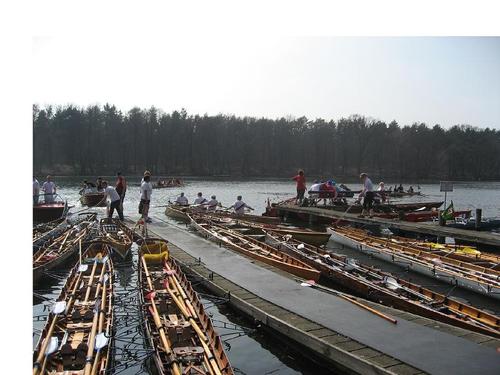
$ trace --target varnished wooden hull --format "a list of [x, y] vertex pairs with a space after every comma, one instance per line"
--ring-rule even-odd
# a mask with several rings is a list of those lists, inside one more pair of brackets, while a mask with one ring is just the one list
[[[274, 249], [265, 248], [265, 244], [262, 244], [250, 237], [237, 234], [236, 232], [231, 233], [236, 237], [239, 237], [246, 241], [253, 243], [264, 248], [262, 252], [251, 251], [236, 243], [225, 235], [220, 235], [215, 231], [211, 230], [195, 219], [191, 223], [192, 227], [198, 231], [202, 236], [215, 242], [223, 245], [230, 249], [257, 260], [288, 272], [304, 279], [318, 281], [320, 276], [320, 272], [306, 264], [295, 258], [290, 256], [286, 256], [278, 251]], [[277, 256], [275, 257], [262, 254], [266, 252], [273, 252], [273, 249]], [[226, 230], [230, 233], [229, 229]]]
[[119, 220], [115, 219], [103, 218], [100, 222], [101, 230], [104, 236], [96, 239], [109, 245], [115, 253], [124, 259], [128, 256], [133, 242], [134, 236], [131, 230]]
[[67, 204], [63, 202], [53, 202], [55, 203], [41, 204], [33, 206], [33, 221], [36, 223], [48, 222], [56, 220], [63, 217], [66, 213], [67, 208]]
[[[212, 373], [208, 370], [217, 367], [222, 375], [233, 375], [234, 373], [226, 354], [221, 340], [214, 329], [210, 318], [205, 311], [190, 283], [176, 263], [171, 258], [143, 260], [143, 254], [156, 254], [163, 250], [162, 246], [154, 246], [155, 242], [159, 244], [164, 240], [154, 240], [147, 239], [148, 246], [142, 245], [139, 251], [139, 261], [138, 280], [140, 292], [139, 297], [141, 302], [145, 336], [149, 346], [154, 350], [153, 358], [158, 374], [163, 375], [172, 375], [172, 364], [168, 363], [160, 331], [162, 329], [166, 336], [171, 358], [175, 358], [177, 363], [185, 368], [192, 365], [200, 375]], [[189, 320], [184, 314], [166, 288], [176, 288], [177, 285], [184, 291], [186, 297], [181, 304], [185, 304], [186, 310], [193, 312], [193, 320]], [[213, 362], [209, 361], [205, 351], [201, 348], [200, 337], [194, 329], [194, 323], [207, 338], [206, 344]], [[151, 306], [154, 302], [163, 328], [159, 328], [154, 317], [155, 310]], [[187, 352], [192, 352], [191, 357], [182, 355]], [[163, 271], [166, 269], [170, 270], [168, 274]], [[150, 284], [146, 275], [150, 275]], [[167, 278], [169, 280], [168, 284], [164, 282]], [[192, 310], [188, 307], [192, 305]]]
[[98, 192], [100, 193], [91, 193], [83, 194], [80, 198], [80, 200], [83, 206], [92, 207], [106, 207], [107, 203], [106, 204], [105, 196], [103, 192]]
[[[345, 257], [316, 248], [307, 247], [297, 251], [298, 242], [288, 240], [273, 233], [267, 233], [266, 242], [279, 249], [295, 256], [322, 272], [322, 276], [329, 279], [350, 292], [367, 299], [445, 323], [494, 337], [500, 338], [500, 318], [488, 313], [417, 285], [398, 278], [393, 275], [365, 265], [359, 265], [359, 272], [354, 271]], [[411, 291], [409, 293], [399, 289], [398, 293], [385, 286], [384, 282], [388, 277], [393, 278], [400, 285]], [[468, 314], [468, 318], [460, 318], [466, 313]], [[433, 302], [427, 302], [426, 298]]]
[[[83, 263], [87, 265], [87, 270], [80, 271], [78, 262], [73, 269], [56, 301], [66, 301], [65, 310], [57, 316], [51, 313], [42, 332], [33, 354], [34, 374], [40, 374], [43, 367], [44, 373], [57, 374], [83, 374], [86, 366], [95, 366], [95, 374], [105, 375], [109, 369], [113, 330], [114, 317], [113, 312], [113, 267], [106, 245], [98, 244], [92, 244], [82, 255]], [[59, 344], [56, 351], [46, 358], [38, 360], [45, 339], [51, 337], [57, 337]], [[106, 345], [97, 352], [93, 349], [87, 365], [86, 359], [90, 346], [95, 344], [95, 336], [100, 333], [110, 337]], [[99, 309], [95, 308], [96, 304]]]

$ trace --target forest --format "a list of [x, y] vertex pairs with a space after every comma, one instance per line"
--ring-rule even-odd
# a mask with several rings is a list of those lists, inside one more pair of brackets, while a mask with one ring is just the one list
[[284, 117], [277, 119], [255, 118], [221, 114], [214, 116], [188, 114], [184, 109], [167, 113], [155, 107], [147, 109], [135, 108], [123, 113], [113, 105], [79, 107], [74, 105], [33, 107], [33, 174], [84, 175], [111, 175], [119, 171], [125, 174], [138, 175], [147, 169], [157, 176], [289, 177], [302, 167], [309, 176], [344, 178], [353, 177], [364, 171], [378, 178], [408, 181], [471, 180], [500, 180], [500, 130], [458, 124], [446, 129], [439, 125], [429, 126], [423, 123], [400, 126], [396, 121], [388, 123], [358, 115], [332, 120]]

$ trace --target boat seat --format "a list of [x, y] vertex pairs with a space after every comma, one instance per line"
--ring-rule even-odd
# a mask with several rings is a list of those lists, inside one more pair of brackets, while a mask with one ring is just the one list
[[176, 347], [172, 349], [175, 355], [182, 363], [186, 364], [190, 364], [194, 362], [197, 363], [202, 363], [204, 355], [204, 348], [197, 346], [185, 346], [181, 347]]

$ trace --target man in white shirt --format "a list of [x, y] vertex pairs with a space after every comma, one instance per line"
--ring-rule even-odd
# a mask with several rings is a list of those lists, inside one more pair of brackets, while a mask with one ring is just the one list
[[51, 176], [49, 175], [48, 175], [46, 180], [42, 186], [42, 190], [44, 194], [45, 203], [50, 203], [54, 202], [54, 196], [56, 193], [56, 188], [55, 184], [52, 180]]
[[175, 202], [177, 205], [184, 206], [188, 206], [189, 204], [188, 199], [184, 196], [184, 192], [181, 192], [180, 196], [178, 197], [177, 198]]
[[237, 200], [233, 205], [229, 207], [229, 209], [234, 208], [234, 212], [238, 215], [241, 215], [245, 213], [245, 208], [247, 208], [251, 210], [255, 210], [242, 201], [242, 196], [239, 196], [238, 195]]
[[33, 204], [36, 205], [38, 204], [39, 198], [40, 189], [40, 185], [36, 178], [33, 175]]
[[204, 204], [207, 206], [207, 210], [210, 211], [215, 211], [219, 203], [216, 199], [216, 197], [217, 196], [213, 195], [211, 196], [211, 200]]
[[202, 205], [206, 203], [208, 201], [203, 197], [201, 192], [200, 191], [197, 195], [197, 197], [194, 202], [195, 205]]
[[373, 201], [374, 197], [373, 184], [371, 180], [366, 173], [361, 173], [360, 178], [363, 183], [363, 188], [358, 197], [358, 203], [363, 196], [363, 209], [361, 213], [360, 217], [364, 217], [368, 211], [370, 219], [373, 215]]
[[149, 171], [145, 171], [143, 180], [140, 187], [141, 195], [141, 199], [139, 207], [139, 211], [142, 215], [145, 222], [151, 223], [152, 221], [148, 216], [149, 209], [152, 192], [152, 185], [150, 181], [151, 175]]
[[108, 182], [106, 181], [102, 181], [102, 186], [104, 190], [104, 199], [108, 199], [109, 197], [110, 203], [109, 212], [108, 217], [111, 218], [113, 217], [114, 209], [116, 209], [118, 213], [120, 220], [123, 221], [124, 219], [123, 212], [121, 206], [121, 199], [115, 188], [111, 186], [108, 186]]

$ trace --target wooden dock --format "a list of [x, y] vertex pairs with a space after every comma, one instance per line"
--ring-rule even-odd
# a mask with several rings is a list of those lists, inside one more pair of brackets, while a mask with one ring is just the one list
[[283, 335], [297, 345], [305, 347], [328, 362], [336, 372], [366, 374], [474, 374], [496, 374], [500, 364], [500, 357], [496, 350], [500, 345], [499, 340], [444, 324], [357, 298], [364, 303], [398, 320], [398, 324], [390, 323], [333, 295], [311, 288], [301, 287], [292, 275], [230, 251], [181, 228], [165, 222], [160, 218], [153, 217], [154, 223], [148, 226], [150, 235], [156, 235], [170, 241], [169, 247], [171, 254], [187, 272], [196, 275], [211, 292], [227, 299], [231, 306]]
[[360, 218], [358, 214], [344, 213], [317, 207], [303, 207], [291, 205], [281, 205], [276, 207], [279, 214], [283, 216], [291, 214], [299, 214], [315, 217], [325, 218], [335, 220], [348, 221], [363, 224], [384, 226], [390, 229], [394, 228], [414, 233], [427, 234], [440, 237], [449, 237], [481, 244], [500, 247], [500, 235], [489, 232], [485, 232], [440, 226], [436, 223], [417, 223], [398, 220], [393, 220], [375, 217], [371, 218], [366, 217]]

